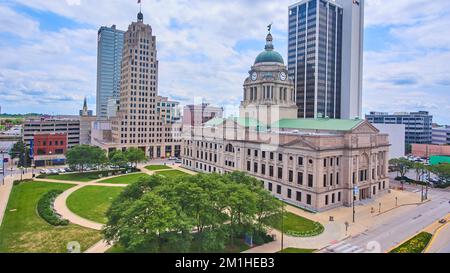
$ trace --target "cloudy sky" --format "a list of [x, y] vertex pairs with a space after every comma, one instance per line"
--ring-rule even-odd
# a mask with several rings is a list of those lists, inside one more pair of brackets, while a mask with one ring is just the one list
[[[87, 96], [90, 108], [95, 109], [97, 31], [99, 27], [115, 24], [121, 29], [126, 29], [131, 20], [135, 20], [138, 7], [135, 0], [0, 0], [0, 104], [2, 112], [15, 113], [38, 112], [52, 114], [76, 114], [81, 107], [83, 98]], [[267, 23], [274, 22], [275, 48], [286, 57], [287, 49], [287, 8], [294, 0], [143, 0], [144, 21], [152, 25], [157, 40], [160, 65], [160, 94], [179, 100], [184, 104], [204, 99], [219, 105], [232, 107], [238, 105], [241, 99], [243, 81], [256, 56], [264, 47]], [[364, 99], [364, 112], [375, 111], [393, 112], [402, 111], [427, 110], [434, 114], [436, 122], [450, 124], [450, 15], [450, 1], [408, 0], [366, 0], [366, 17]]]

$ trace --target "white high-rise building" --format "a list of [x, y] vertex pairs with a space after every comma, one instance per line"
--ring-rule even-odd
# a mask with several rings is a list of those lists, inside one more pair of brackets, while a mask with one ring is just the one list
[[303, 0], [289, 7], [288, 69], [290, 78], [294, 81], [298, 110], [298, 117], [305, 118], [329, 117], [334, 118], [351, 119], [362, 116], [362, 82], [363, 60], [364, 12], [364, 0]]
[[343, 22], [342, 59], [342, 90], [343, 90], [341, 98], [341, 118], [346, 119], [352, 119], [356, 117], [362, 118], [362, 105], [363, 71], [364, 32], [364, 10], [365, 0], [336, 0], [342, 6], [344, 11]]

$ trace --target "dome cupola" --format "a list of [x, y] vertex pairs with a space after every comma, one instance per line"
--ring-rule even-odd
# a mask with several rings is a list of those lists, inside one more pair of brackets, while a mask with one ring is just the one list
[[271, 27], [271, 25], [269, 25], [269, 32], [266, 38], [266, 40], [265, 51], [264, 51], [258, 55], [255, 61], [255, 65], [261, 63], [279, 63], [284, 64], [284, 61], [282, 56], [278, 52], [274, 51], [273, 38], [272, 34], [270, 33]]

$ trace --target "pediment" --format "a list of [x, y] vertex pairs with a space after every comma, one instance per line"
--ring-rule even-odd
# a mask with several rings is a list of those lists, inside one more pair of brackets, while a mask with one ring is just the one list
[[352, 133], [362, 134], [367, 133], [379, 133], [380, 131], [370, 123], [367, 121], [365, 121], [352, 130]]

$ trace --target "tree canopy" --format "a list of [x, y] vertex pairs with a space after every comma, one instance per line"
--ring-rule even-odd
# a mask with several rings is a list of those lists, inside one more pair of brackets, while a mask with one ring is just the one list
[[10, 157], [13, 159], [19, 158], [18, 166], [21, 167], [28, 167], [31, 165], [31, 161], [29, 153], [29, 148], [27, 148], [26, 144], [21, 140], [20, 140], [14, 144], [9, 153]]
[[[180, 252], [195, 251], [202, 252], [223, 249], [226, 244], [246, 235], [253, 235], [255, 242], [266, 234], [263, 218], [280, 212], [282, 203], [273, 197], [262, 187], [262, 183], [256, 179], [245, 174], [239, 172], [224, 175], [214, 174], [200, 174], [196, 176], [182, 176], [171, 179], [156, 175], [149, 177], [129, 186], [113, 203], [107, 214], [108, 222], [104, 230], [105, 237], [108, 241], [118, 243], [130, 251], [142, 250], [158, 252], [164, 252], [167, 245], [172, 245], [171, 249]], [[194, 246], [193, 241], [194, 237], [198, 238]]]
[[79, 145], [74, 147], [67, 151], [66, 157], [68, 165], [75, 168], [79, 168], [83, 171], [86, 166], [98, 166], [106, 163], [107, 159], [105, 151], [104, 151], [98, 147], [91, 146], [87, 145]]

